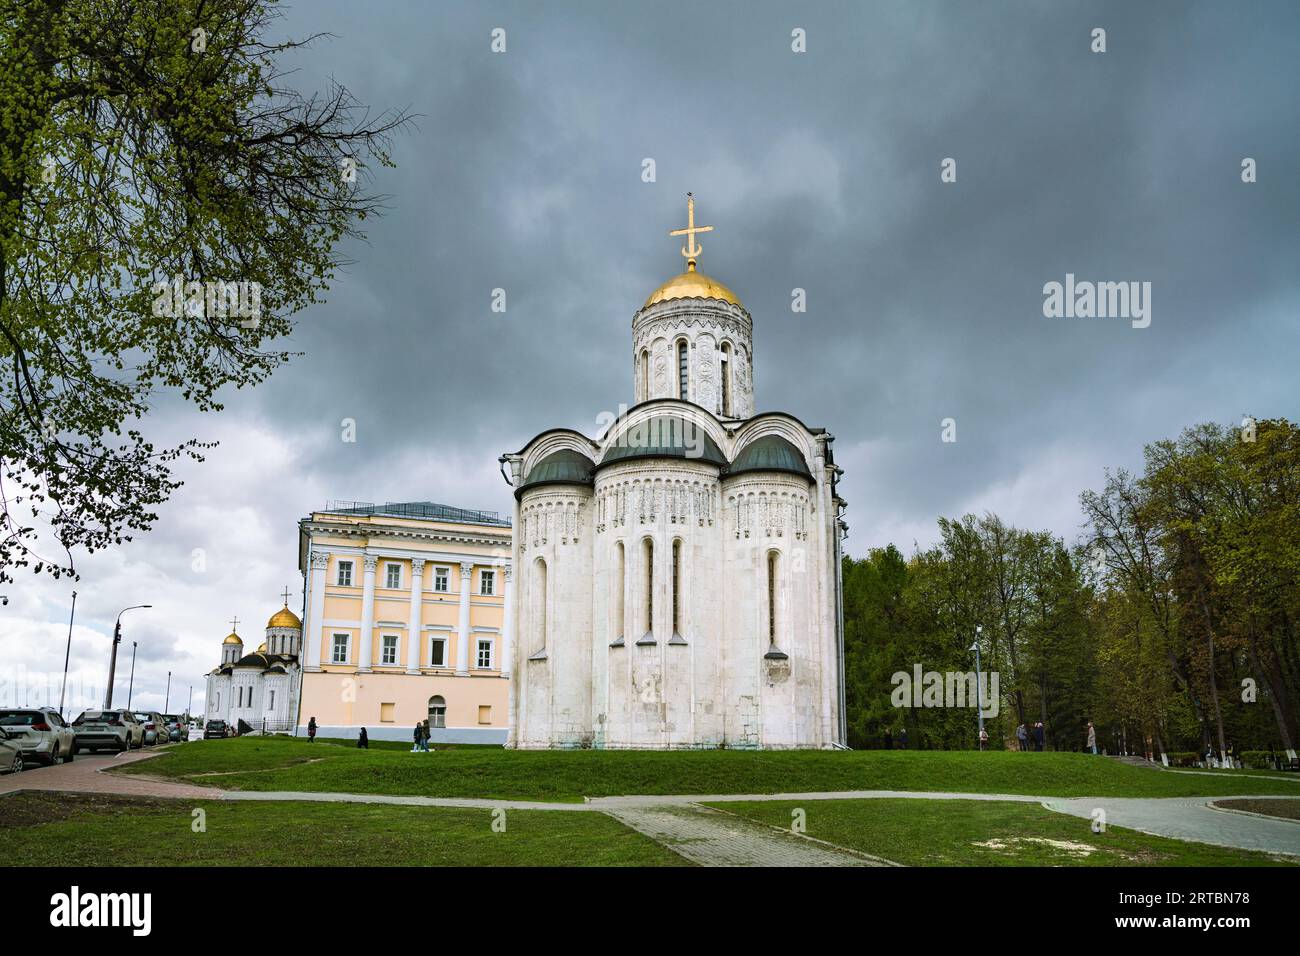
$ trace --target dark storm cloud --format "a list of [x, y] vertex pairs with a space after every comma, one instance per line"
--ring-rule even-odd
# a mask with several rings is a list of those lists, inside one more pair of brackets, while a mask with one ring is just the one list
[[[326, 305], [305, 314], [295, 341], [308, 355], [252, 397], [279, 428], [322, 435], [306, 464], [354, 495], [383, 497], [372, 478], [358, 473], [358, 450], [336, 440], [341, 418], [356, 418], [370, 456], [430, 446], [507, 450], [554, 423], [596, 432], [596, 415], [630, 398], [629, 319], [647, 293], [682, 264], [667, 230], [682, 223], [684, 191], [694, 189], [703, 221], [715, 224], [700, 266], [736, 289], [754, 315], [759, 407], [785, 409], [836, 433], [859, 523], [884, 510], [922, 520], [963, 507], [1061, 447], [1083, 447], [1089, 463], [1133, 463], [1144, 443], [1199, 419], [1292, 412], [1296, 244], [1300, 13], [1282, 4], [1236, 9], [1207, 4], [822, 4], [811, 10], [754, 3], [363, 5], [301, 4], [284, 21], [286, 33], [333, 32], [300, 61], [304, 88], [336, 76], [374, 107], [410, 106], [421, 118], [396, 144], [397, 171], [377, 170], [375, 186], [393, 198]], [[1119, 320], [1044, 319], [1041, 286], [1070, 272], [1082, 279], [1152, 281], [1153, 326], [1138, 331]], [[1261, 183], [1242, 185], [1238, 165], [1247, 154], [1259, 160]], [[1069, 498], [1101, 477], [1093, 469], [1055, 492]], [[939, 160], [957, 159], [958, 183], [939, 183]], [[1093, 26], [1108, 30], [1108, 53], [1088, 51]], [[939, 442], [941, 418], [958, 420], [957, 444]], [[809, 312], [790, 313], [792, 288], [807, 289]], [[790, 30], [807, 30], [808, 53], [791, 53]], [[490, 53], [489, 32], [507, 30], [507, 53]], [[506, 289], [507, 314], [488, 310], [493, 288]], [[658, 183], [640, 182], [642, 158], [656, 160]], [[491, 503], [506, 508], [505, 488], [489, 488]], [[435, 472], [425, 496], [440, 496]]]

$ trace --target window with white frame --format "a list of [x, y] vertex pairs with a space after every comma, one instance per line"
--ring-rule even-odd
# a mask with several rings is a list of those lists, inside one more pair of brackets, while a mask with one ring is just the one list
[[446, 637], [440, 636], [434, 636], [431, 638], [430, 651], [430, 657], [429, 666], [434, 667], [442, 667], [446, 666], [446, 655], [447, 641]]
[[428, 719], [431, 728], [445, 728], [446, 724], [446, 703], [443, 697], [439, 695], [435, 695], [429, 699], [428, 706]]
[[480, 669], [492, 669], [492, 657], [493, 641], [489, 639], [479, 639], [477, 643], [477, 667]]
[[495, 572], [490, 570], [484, 570], [480, 572], [480, 591], [481, 595], [488, 596], [494, 595], [495, 579]]
[[348, 561], [340, 560], [337, 567], [337, 573], [336, 582], [338, 586], [352, 586], [353, 576], [353, 562], [349, 560]]
[[384, 635], [382, 638], [381, 655], [381, 664], [386, 665], [396, 665], [398, 661], [398, 637], [395, 635]]
[[269, 713], [270, 712], [274, 711], [275, 701], [275, 690], [270, 690], [268, 695], [269, 697], [267, 709]]
[[332, 654], [331, 659], [332, 663], [344, 664], [348, 662], [349, 634], [343, 633], [337, 633], [333, 635]]
[[435, 569], [433, 590], [437, 592], [447, 592], [449, 589], [449, 568], [445, 567], [438, 567]]
[[386, 563], [386, 576], [385, 587], [392, 589], [397, 589], [401, 587], [401, 565], [397, 563]]

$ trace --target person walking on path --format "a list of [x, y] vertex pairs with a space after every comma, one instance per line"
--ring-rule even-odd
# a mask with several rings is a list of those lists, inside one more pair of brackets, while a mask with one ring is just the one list
[[1093, 723], [1089, 720], [1087, 727], [1087, 747], [1093, 755], [1097, 754], [1096, 732]]
[[979, 749], [982, 751], [986, 751], [988, 747], [989, 736], [987, 730], [981, 729], [979, 733]]
[[1025, 724], [1021, 721], [1016, 730], [1016, 734], [1020, 752], [1028, 751], [1028, 743], [1027, 732]]
[[309, 723], [307, 728], [309, 744], [313, 742], [317, 731], [317, 725], [314, 715], [309, 719]]
[[360, 730], [357, 742], [357, 747], [363, 749], [368, 749], [368, 736], [366, 728], [362, 727]]

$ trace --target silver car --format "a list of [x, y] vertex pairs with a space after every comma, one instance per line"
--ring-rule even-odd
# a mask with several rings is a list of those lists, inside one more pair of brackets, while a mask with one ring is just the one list
[[153, 746], [160, 742], [167, 743], [167, 733], [163, 716], [155, 712], [134, 712], [133, 715], [143, 728], [143, 746]]
[[56, 710], [43, 707], [0, 709], [0, 727], [4, 728], [11, 742], [16, 743], [22, 751], [25, 759], [52, 765], [57, 761], [71, 762], [76, 751], [76, 738], [73, 730], [62, 719]]
[[73, 723], [78, 750], [89, 750], [110, 749], [122, 752], [143, 746], [143, 727], [131, 712], [122, 710], [93, 710], [83, 712]]
[[0, 774], [21, 772], [24, 768], [23, 750], [18, 742], [12, 739], [4, 728], [0, 726]]

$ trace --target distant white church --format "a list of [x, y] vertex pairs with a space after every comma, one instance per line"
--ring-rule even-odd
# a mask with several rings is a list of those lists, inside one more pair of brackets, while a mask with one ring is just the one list
[[236, 727], [241, 720], [255, 731], [291, 733], [294, 728], [300, 682], [300, 658], [303, 626], [297, 615], [287, 608], [287, 595], [285, 607], [270, 618], [265, 629], [265, 640], [255, 651], [245, 654], [243, 640], [234, 629], [223, 641], [221, 663], [208, 674], [206, 680], [205, 719], [224, 719]]
[[699, 246], [692, 200], [688, 198], [688, 227], [670, 234], [686, 236], [687, 270], [655, 290], [632, 319], [635, 403], [597, 440], [565, 427], [542, 432], [517, 453], [502, 456], [515, 488], [513, 559], [518, 589], [510, 624], [514, 635], [509, 746], [521, 748], [829, 748], [845, 743], [840, 558], [843, 501], [837, 495], [831, 435], [784, 412], [755, 413], [751, 316], [730, 289], [696, 270]]

